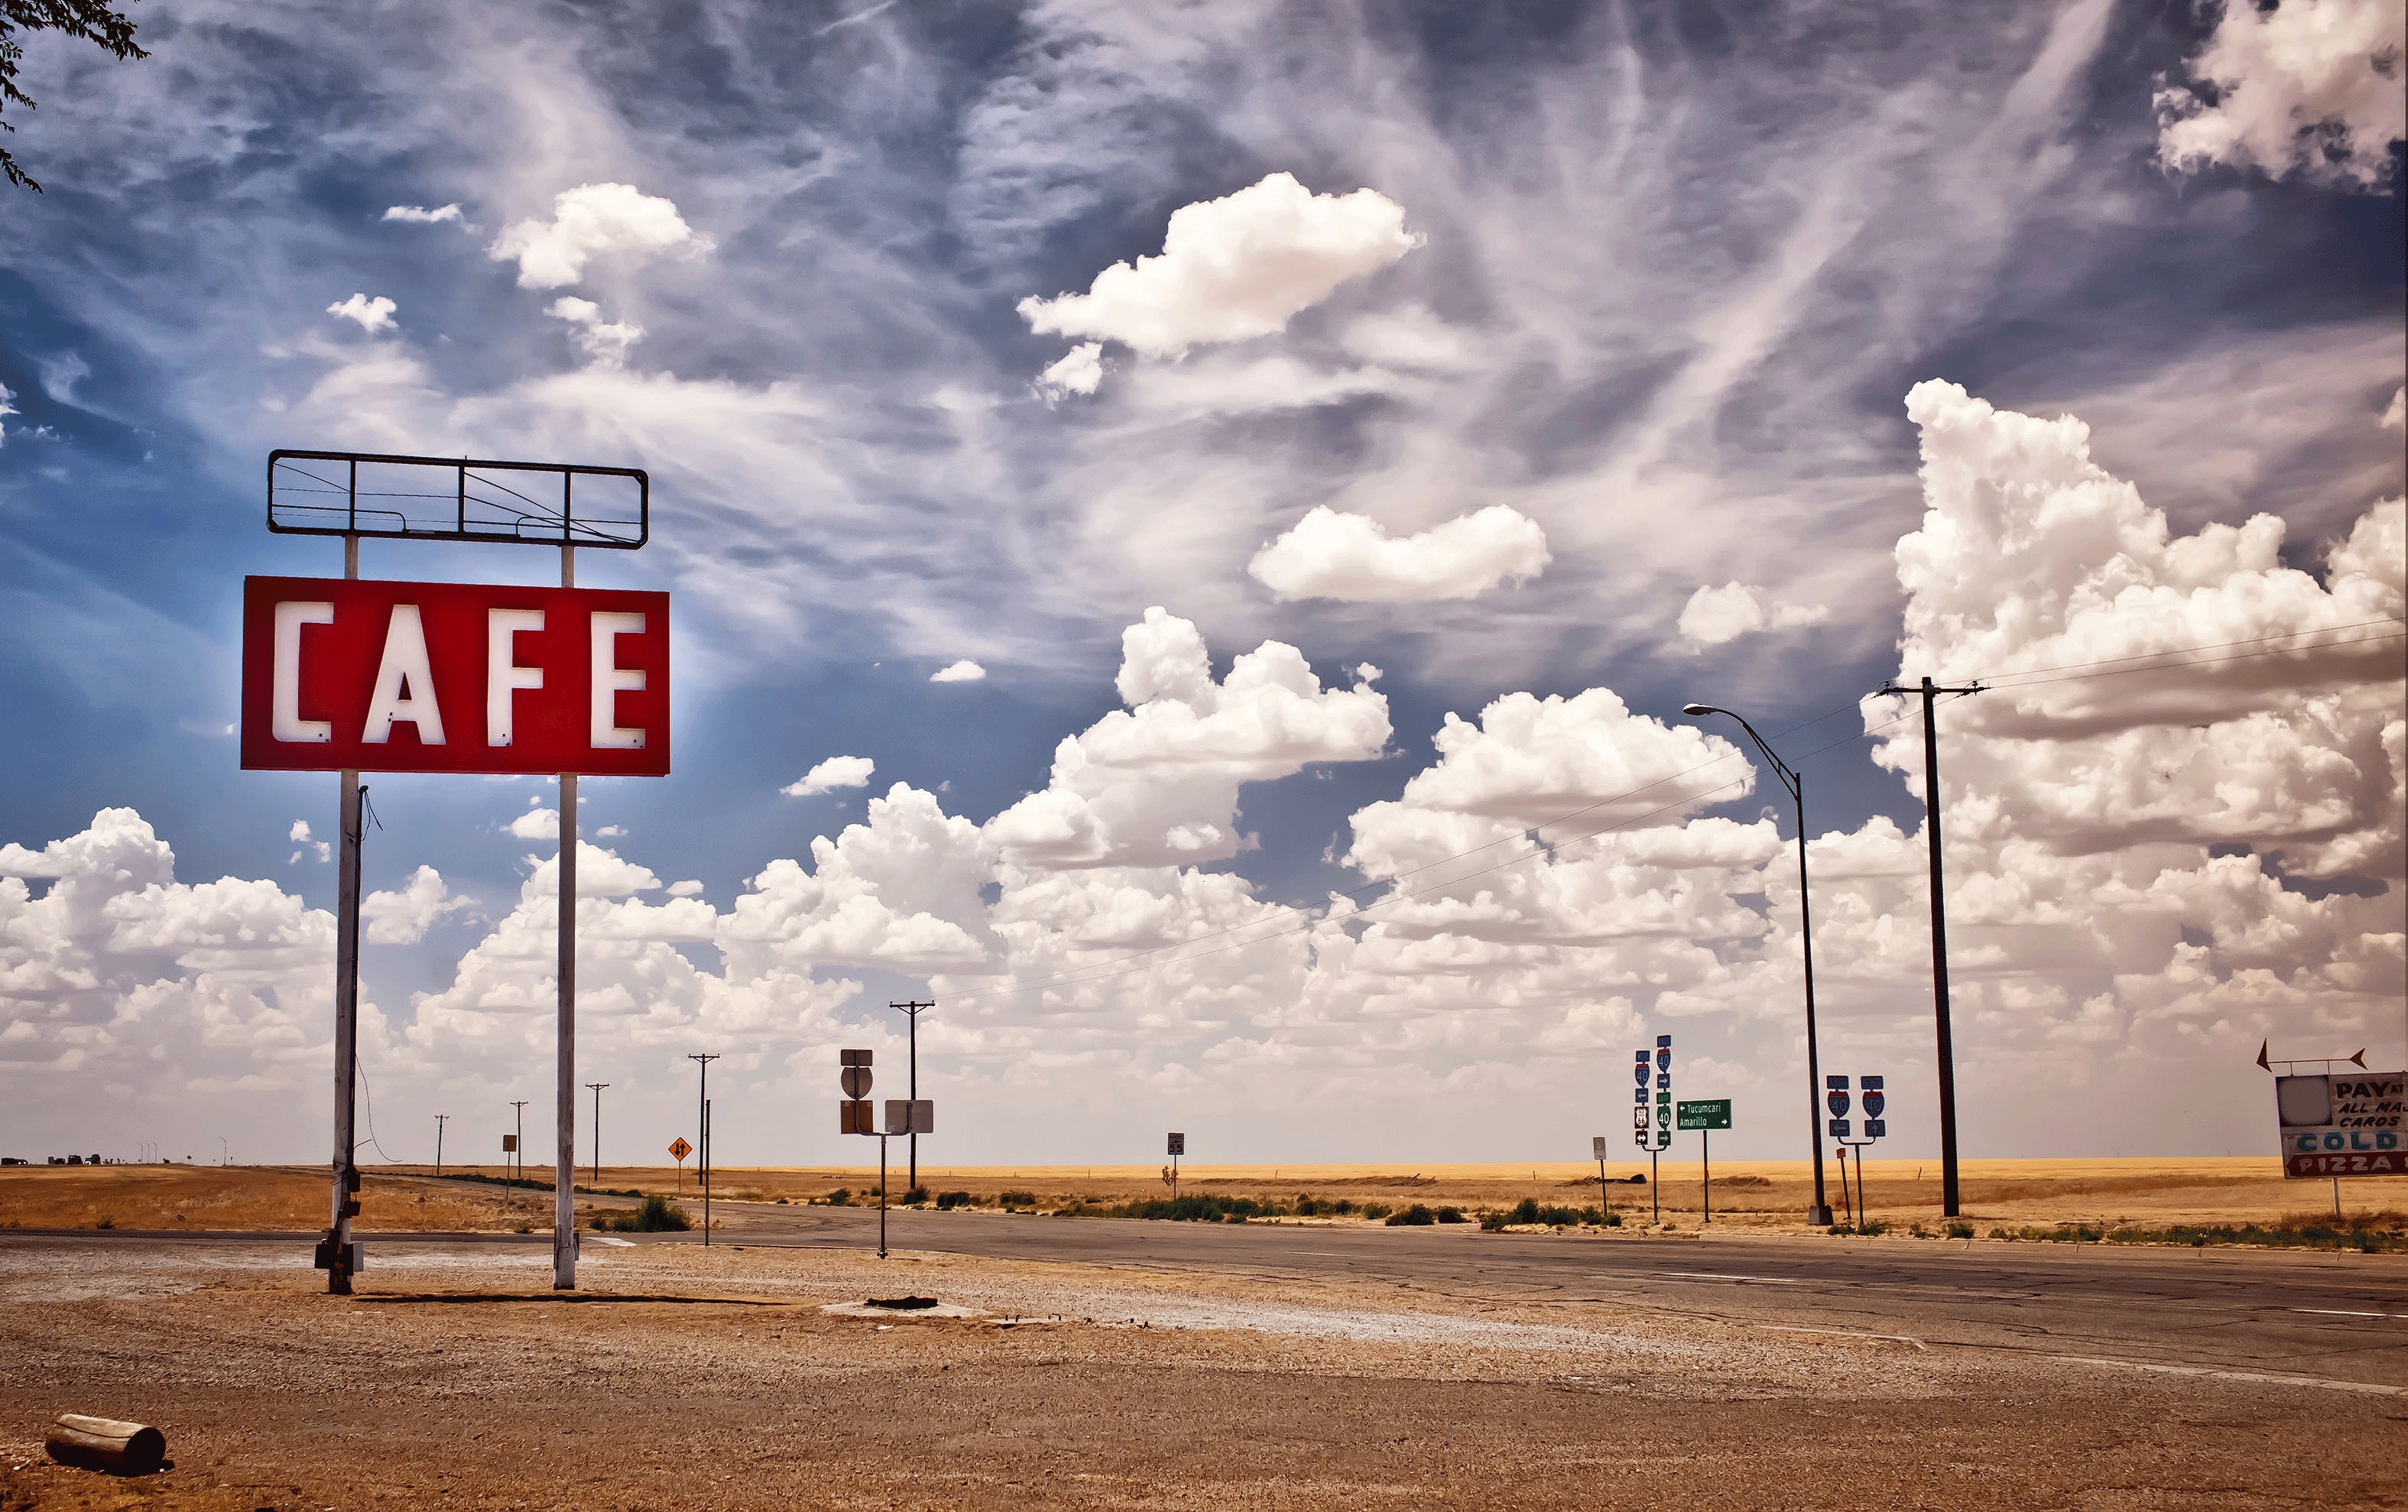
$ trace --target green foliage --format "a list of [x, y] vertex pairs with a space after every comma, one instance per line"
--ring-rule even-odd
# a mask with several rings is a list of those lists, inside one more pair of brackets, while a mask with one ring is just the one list
[[924, 1205], [929, 1201], [929, 1194], [925, 1188], [915, 1186], [907, 1191], [898, 1201], [904, 1205]]
[[1469, 1220], [1461, 1208], [1451, 1205], [1439, 1207], [1436, 1214], [1436, 1222], [1443, 1224], [1460, 1224]]
[[829, 1192], [824, 1200], [827, 1205], [843, 1206], [851, 1205], [853, 1195], [849, 1189], [839, 1188]]
[[1032, 1207], [1036, 1205], [1037, 1200], [1033, 1192], [1023, 1191], [1007, 1191], [998, 1194], [996, 1200], [999, 1205], [1007, 1208], [1019, 1207]]
[[1365, 1218], [1370, 1220], [1381, 1220], [1385, 1218], [1394, 1210], [1391, 1205], [1375, 1202], [1367, 1202], [1361, 1205], [1360, 1210]]
[[1437, 1216], [1431, 1208], [1422, 1204], [1414, 1204], [1405, 1209], [1396, 1213], [1385, 1220], [1385, 1226], [1428, 1226], [1437, 1222]]
[[977, 1200], [971, 1193], [965, 1191], [955, 1191], [937, 1193], [936, 1205], [940, 1212], [959, 1206], [976, 1205]]
[[[135, 24], [102, 0], [0, 0], [0, 109], [11, 104], [34, 110], [36, 103], [21, 90], [15, 79], [23, 51], [15, 33], [54, 30], [73, 39], [91, 41], [121, 61], [150, 56], [134, 42]], [[0, 147], [0, 172], [13, 184], [40, 193], [42, 185], [26, 174], [6, 147]], [[0, 131], [14, 132], [14, 126], [0, 121]]]
[[595, 1216], [592, 1226], [597, 1230], [649, 1233], [668, 1232], [687, 1232], [692, 1226], [688, 1214], [658, 1193], [645, 1196], [640, 1207], [634, 1210]]
[[1975, 1227], [1970, 1223], [1958, 1221], [1951, 1221], [1947, 1226], [1947, 1236], [1956, 1239], [1971, 1239], [1976, 1236]]

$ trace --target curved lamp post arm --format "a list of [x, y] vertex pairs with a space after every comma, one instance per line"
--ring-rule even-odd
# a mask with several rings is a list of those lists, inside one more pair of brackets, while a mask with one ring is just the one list
[[1738, 722], [1755, 746], [1773, 768], [1778, 777], [1796, 802], [1802, 802], [1800, 775], [1778, 755], [1744, 718], [1730, 710], [1699, 704], [1684, 706], [1684, 713], [1691, 717], [1719, 714], [1731, 718]]

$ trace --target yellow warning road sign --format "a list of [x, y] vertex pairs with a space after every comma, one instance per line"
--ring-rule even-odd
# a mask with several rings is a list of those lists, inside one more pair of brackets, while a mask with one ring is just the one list
[[692, 1152], [692, 1148], [686, 1140], [681, 1136], [674, 1139], [668, 1148], [668, 1151], [674, 1160], [681, 1163]]

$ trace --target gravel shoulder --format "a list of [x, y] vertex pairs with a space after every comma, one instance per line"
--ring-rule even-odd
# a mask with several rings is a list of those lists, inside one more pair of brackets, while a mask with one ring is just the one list
[[[2408, 1397], [2060, 1363], [2038, 1356], [1799, 1331], [1760, 1313], [1744, 1321], [1337, 1278], [1273, 1279], [947, 1255], [695, 1247], [588, 1248], [579, 1294], [551, 1293], [546, 1252], [434, 1245], [381, 1256], [354, 1298], [332, 1298], [289, 1247], [0, 1242], [0, 1512], [75, 1507], [322, 1508], [444, 1502], [494, 1507], [1022, 1506], [1633, 1505], [1710, 1501], [1731, 1506], [2400, 1506], [2408, 1478]], [[50, 1467], [39, 1454], [40, 1427], [62, 1409], [140, 1419], [166, 1430], [174, 1468], [136, 1482]], [[839, 1317], [825, 1307], [909, 1293], [937, 1297], [974, 1317]]]

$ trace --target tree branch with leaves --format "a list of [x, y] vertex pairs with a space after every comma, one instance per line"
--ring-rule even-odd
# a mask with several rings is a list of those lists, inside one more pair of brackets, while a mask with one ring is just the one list
[[[135, 23], [101, 0], [0, 0], [0, 111], [13, 105], [31, 111], [36, 105], [15, 82], [23, 50], [17, 34], [49, 30], [96, 44], [121, 61], [149, 57], [135, 42]], [[0, 146], [0, 169], [12, 185], [41, 193], [41, 184], [27, 174], [5, 146]], [[14, 125], [0, 119], [0, 132], [14, 133]]]

